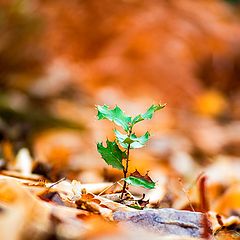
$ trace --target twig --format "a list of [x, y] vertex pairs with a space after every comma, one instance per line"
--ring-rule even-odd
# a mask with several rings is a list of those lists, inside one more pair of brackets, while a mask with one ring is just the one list
[[207, 213], [209, 210], [209, 205], [207, 197], [206, 186], [207, 177], [204, 175], [199, 178], [199, 195], [200, 207], [201, 211], [203, 214], [202, 222], [203, 226], [203, 230], [202, 237], [205, 239], [210, 239], [212, 231], [211, 229], [211, 225], [208, 219]]
[[189, 205], [193, 212], [195, 212], [195, 210], [192, 204], [191, 200], [189, 196], [189, 190], [186, 190], [181, 179], [182, 178], [178, 178], [178, 180], [181, 186], [182, 190], [186, 196], [189, 203]]
[[102, 191], [97, 195], [100, 196], [106, 191], [112, 187], [117, 183], [119, 182], [114, 182], [113, 184], [109, 186], [104, 189], [102, 190], [104, 191]]
[[[131, 192], [126, 189], [125, 190], [129, 195], [130, 193], [130, 196], [134, 198], [134, 197]], [[120, 181], [117, 182], [115, 183], [117, 183], [122, 187], [124, 186], [118, 182]], [[121, 181], [122, 180], [124, 179], [119, 180]]]
[[65, 178], [67, 177], [65, 177], [61, 179], [56, 182], [55, 182], [48, 187], [48, 189], [49, 189], [58, 184], [67, 179]]

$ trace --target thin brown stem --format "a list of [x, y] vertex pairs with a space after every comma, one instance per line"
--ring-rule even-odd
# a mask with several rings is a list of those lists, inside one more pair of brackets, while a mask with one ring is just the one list
[[126, 165], [124, 174], [124, 178], [128, 177], [127, 176], [128, 171], [129, 159], [130, 145], [131, 144], [128, 145], [127, 154]]
[[[131, 144], [128, 144], [127, 155], [126, 161], [126, 165], [124, 169], [123, 170], [123, 174], [125, 179], [127, 176], [128, 171], [129, 159], [130, 145]], [[122, 199], [124, 194], [125, 193], [127, 184], [125, 180], [124, 182], [121, 196], [120, 198]]]
[[[124, 178], [128, 177], [127, 176], [129, 163], [130, 147], [130, 144], [128, 144], [127, 152], [126, 156], [127, 155], [126, 159], [126, 163], [124, 168], [123, 171]], [[124, 182], [121, 196], [120, 197], [122, 200], [124, 193], [125, 193], [127, 184], [125, 180]], [[129, 138], [132, 132], [132, 128], [131, 127], [128, 133], [128, 136]]]

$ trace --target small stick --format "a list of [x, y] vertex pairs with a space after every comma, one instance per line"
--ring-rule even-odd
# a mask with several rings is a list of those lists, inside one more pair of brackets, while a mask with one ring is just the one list
[[207, 177], [204, 175], [199, 178], [199, 196], [200, 204], [200, 208], [203, 213], [205, 213], [209, 211], [209, 205], [207, 197], [206, 188], [206, 183]]
[[48, 187], [48, 189], [49, 189], [58, 184], [67, 179], [65, 178], [67, 177], [65, 177], [61, 179], [56, 182], [55, 182]]
[[186, 190], [181, 179], [182, 178], [178, 178], [178, 180], [181, 186], [182, 190], [186, 196], [189, 203], [189, 205], [193, 212], [195, 212], [195, 210], [192, 204], [191, 200], [189, 196], [189, 190]]
[[113, 184], [109, 186], [104, 189], [102, 190], [104, 191], [102, 191], [97, 195], [100, 196], [106, 191], [112, 187], [117, 183], [119, 182], [114, 182]]
[[210, 239], [211, 235], [211, 225], [208, 219], [207, 213], [209, 210], [209, 204], [207, 198], [206, 185], [207, 177], [204, 175], [199, 178], [199, 195], [200, 207], [201, 211], [203, 214], [202, 222], [203, 226], [203, 230], [202, 237], [205, 239]]
[[[131, 192], [126, 189], [125, 190], [129, 195], [130, 193], [130, 196], [134, 198], [134, 197]], [[117, 182], [122, 188], [123, 186], [123, 185], [119, 183], [119, 181]], [[122, 180], [124, 179], [121, 179], [120, 182]]]

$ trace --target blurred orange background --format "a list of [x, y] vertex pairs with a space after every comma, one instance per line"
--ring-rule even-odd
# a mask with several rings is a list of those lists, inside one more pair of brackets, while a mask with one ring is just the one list
[[[123, 0], [119, 1], [101, 0], [73, 0], [69, 1], [59, 0], [0, 0], [0, 127], [2, 138], [10, 140], [16, 153], [22, 147], [29, 148], [34, 158], [40, 161], [48, 162], [64, 172], [71, 178], [79, 178], [83, 181], [103, 181], [103, 175], [99, 172], [105, 165], [96, 151], [95, 143], [111, 136], [113, 125], [102, 122], [97, 122], [95, 104], [107, 104], [112, 107], [117, 104], [129, 114], [136, 114], [143, 111], [152, 103], [167, 103], [167, 107], [150, 122], [141, 125], [137, 131], [142, 132], [149, 128], [153, 134], [152, 139], [146, 149], [133, 155], [133, 167], [138, 166], [143, 169], [151, 169], [152, 165], [174, 161], [169, 165], [182, 174], [189, 173], [193, 174], [192, 169], [198, 169], [195, 164], [203, 165], [223, 154], [239, 157], [240, 131], [240, 83], [240, 9], [237, 1], [204, 0], [200, 1], [184, 0], [175, 1], [171, 0]], [[180, 170], [181, 162], [191, 162], [186, 169]], [[174, 157], [181, 160], [176, 164]]]

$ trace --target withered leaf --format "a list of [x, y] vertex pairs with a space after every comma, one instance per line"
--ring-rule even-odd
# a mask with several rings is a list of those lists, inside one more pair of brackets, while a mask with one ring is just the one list
[[141, 209], [142, 208], [146, 207], [147, 204], [149, 204], [149, 198], [148, 200], [144, 200], [145, 196], [145, 194], [143, 194], [142, 198], [138, 200], [137, 201], [139, 205], [140, 207], [141, 205]]
[[65, 205], [59, 193], [55, 191], [51, 192], [48, 190], [39, 195], [39, 198], [43, 200], [48, 202], [52, 202], [58, 205], [64, 206]]
[[135, 172], [131, 173], [130, 176], [124, 179], [128, 184], [135, 186], [140, 186], [145, 188], [152, 189], [155, 187], [155, 182], [153, 182], [151, 178], [148, 175], [148, 173], [145, 174], [145, 176], [141, 175], [136, 169]]
[[139, 173], [137, 169], [132, 173], [129, 175], [132, 176], [139, 178], [142, 178], [143, 176]]
[[147, 181], [152, 183], [153, 182], [151, 178], [149, 177], [148, 172], [144, 175], [144, 176], [139, 173], [137, 169], [132, 173], [129, 175], [137, 178], [143, 179]]

